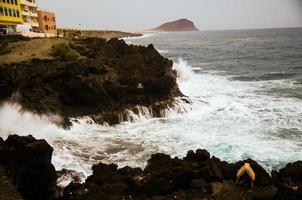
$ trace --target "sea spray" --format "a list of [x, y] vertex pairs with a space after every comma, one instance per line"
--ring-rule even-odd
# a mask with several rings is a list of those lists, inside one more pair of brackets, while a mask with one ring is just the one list
[[193, 72], [191, 67], [188, 63], [187, 61], [180, 57], [179, 57], [177, 62], [174, 63], [173, 68], [177, 73], [178, 82], [186, 82], [190, 80], [193, 75]]
[[54, 119], [58, 120], [59, 117], [54, 115], [54, 116], [39, 115], [23, 110], [19, 104], [13, 103], [5, 103], [0, 106], [0, 136], [5, 139], [10, 134], [26, 135], [31, 134], [35, 137], [39, 139], [47, 139], [48, 142], [52, 142], [60, 137], [64, 137], [64, 138], [68, 137], [67, 131], [61, 128], [54, 123], [53, 124]]

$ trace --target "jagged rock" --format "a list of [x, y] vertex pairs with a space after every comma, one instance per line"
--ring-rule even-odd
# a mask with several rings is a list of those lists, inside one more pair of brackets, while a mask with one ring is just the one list
[[[128, 199], [172, 199], [176, 196], [189, 199], [188, 197], [199, 197], [209, 195], [213, 192], [212, 187], [209, 183], [215, 181], [221, 181], [223, 177], [220, 170], [210, 158], [210, 154], [204, 150], [197, 150], [196, 153], [188, 152], [188, 156], [183, 160], [176, 158], [172, 158], [168, 155], [162, 154], [153, 154], [144, 170], [134, 169], [128, 167], [118, 170], [116, 165], [106, 165], [101, 163], [98, 165], [93, 166], [93, 175], [89, 177], [83, 185], [79, 185], [73, 183], [68, 186], [64, 194], [66, 199], [88, 199], [92, 198], [117, 199], [121, 198]], [[87, 189], [87, 193], [83, 188]]]
[[208, 152], [205, 150], [198, 149], [198, 151], [197, 149], [195, 154], [194, 151], [190, 150], [192, 151], [188, 151], [187, 155], [184, 159], [184, 160], [195, 161], [202, 161], [206, 160], [210, 158], [210, 156], [209, 152]]
[[135, 195], [143, 192], [142, 187], [143, 180], [140, 176], [142, 169], [132, 169], [127, 167], [122, 169], [118, 170], [116, 165], [112, 164], [108, 165], [101, 163], [92, 167], [93, 175], [87, 178], [87, 179], [83, 185], [72, 183], [65, 189], [64, 194], [64, 198], [77, 200], [80, 199], [86, 200], [99, 199], [106, 199], [110, 200], [113, 199], [117, 199], [129, 197], [129, 195]]
[[287, 200], [285, 199], [295, 200], [302, 199], [302, 161], [298, 161], [298, 162], [288, 164], [285, 168], [281, 169], [279, 172], [275, 171], [272, 172], [272, 173], [276, 187], [278, 188], [277, 197], [276, 199], [280, 200], [282, 199]]
[[[61, 115], [65, 119], [69, 117], [93, 116], [98, 119], [97, 122], [101, 123], [106, 122], [110, 124], [115, 124], [119, 123], [123, 114], [126, 109], [130, 109], [138, 105], [145, 106], [153, 109], [156, 116], [158, 109], [162, 110], [172, 103], [175, 97], [182, 95], [176, 83], [176, 72], [172, 70], [172, 61], [161, 56], [153, 46], [149, 45], [148, 47], [128, 45], [122, 40], [112, 39], [106, 42], [104, 39], [89, 38], [81, 40], [73, 40], [69, 46], [81, 54], [81, 59], [68, 61], [58, 58], [50, 60], [42, 60], [34, 59], [30, 62], [26, 62], [0, 65], [0, 101], [8, 100], [13, 94], [18, 93], [19, 99], [15, 100], [25, 108], [34, 112], [45, 114], [52, 113]], [[140, 83], [143, 87], [137, 88]], [[66, 126], [71, 125], [65, 122]]]
[[59, 171], [57, 171], [57, 183], [59, 196], [63, 196], [64, 189], [70, 182], [77, 183], [81, 183], [85, 180], [85, 176], [83, 173], [72, 170], [63, 169]]
[[6, 141], [0, 141], [0, 164], [11, 181], [26, 200], [50, 200], [55, 199], [57, 195], [57, 191], [56, 180], [57, 179], [56, 172], [54, 167], [51, 163], [51, 158], [53, 149], [49, 146], [45, 140], [37, 140], [31, 136], [23, 137], [15, 135], [10, 135]]
[[[249, 159], [232, 164], [222, 161], [214, 157], [210, 158], [210, 154], [205, 150], [197, 150], [196, 152], [190, 151], [184, 159], [172, 158], [168, 155], [164, 154], [153, 154], [145, 169], [126, 167], [118, 169], [117, 165], [100, 163], [92, 167], [93, 174], [87, 178], [85, 182], [81, 184], [78, 178], [78, 173], [73, 171], [65, 170], [58, 172], [60, 177], [67, 174], [74, 178], [73, 182], [68, 185], [64, 190], [61, 200], [90, 200], [101, 199], [112, 200], [129, 199], [144, 200], [151, 199], [155, 200], [164, 199], [176, 199], [193, 200], [208, 199], [223, 200], [227, 199], [238, 200], [242, 199], [251, 200], [262, 200], [301, 199], [302, 171], [302, 161], [290, 164], [278, 172], [273, 171], [273, 180], [266, 171], [253, 160]], [[9, 190], [18, 200], [23, 197], [26, 200], [38, 200], [42, 199], [51, 200], [57, 197], [56, 177], [56, 172], [50, 162], [52, 153], [52, 148], [43, 140], [36, 140], [31, 136], [24, 137], [14, 136], [9, 136], [5, 142], [0, 137], [0, 182], [0, 191], [7, 193]], [[250, 181], [248, 177], [242, 179], [243, 184], [236, 185], [235, 181], [236, 177], [236, 172], [245, 162], [249, 162], [256, 174], [256, 183], [255, 188], [251, 189], [250, 185]]]
[[13, 185], [11, 181], [7, 176], [4, 170], [0, 165], [0, 199], [3, 200], [23, 200], [22, 196], [21, 195], [17, 190], [16, 186]]
[[[253, 200], [283, 199], [276, 195], [277, 189], [273, 184], [273, 180], [263, 168], [254, 161], [249, 159], [232, 164], [222, 161], [214, 157], [210, 158], [209, 153], [205, 150], [199, 150], [195, 153], [190, 150], [184, 159], [172, 158], [168, 155], [164, 154], [153, 154], [144, 170], [129, 168], [117, 169], [117, 165], [112, 165], [100, 164], [93, 166], [93, 175], [87, 178], [85, 184], [79, 184], [71, 183], [65, 190], [64, 195], [64, 199], [82, 200], [99, 199], [132, 199], [143, 200], [150, 199], [154, 200], [167, 199], [182, 199], [191, 200], [210, 199], [223, 200], [227, 199], [238, 200], [242, 199]], [[250, 163], [254, 170], [258, 179], [256, 183], [255, 188], [251, 189], [250, 184], [247, 179], [247, 184], [236, 185], [235, 181], [236, 177], [236, 171], [246, 162]], [[280, 179], [281, 175], [286, 178], [295, 176], [300, 177], [300, 165], [295, 163], [294, 167], [287, 166], [287, 170], [282, 169], [277, 176], [283, 185], [283, 179]], [[223, 173], [229, 173], [232, 175], [227, 175]], [[293, 191], [289, 191], [292, 196]], [[291, 199], [298, 199], [297, 197]], [[299, 184], [299, 182], [294, 183]]]
[[[247, 160], [237, 162], [232, 166], [232, 170], [231, 173], [233, 177], [236, 177], [236, 174], [239, 169], [245, 164], [243, 163], [249, 163], [256, 175], [255, 185], [262, 186], [268, 186], [273, 184], [272, 177], [271, 177], [266, 170], [255, 161], [251, 159], [247, 159]], [[251, 184], [251, 180], [246, 173], [245, 175], [241, 177], [240, 181], [244, 184], [249, 185]]]

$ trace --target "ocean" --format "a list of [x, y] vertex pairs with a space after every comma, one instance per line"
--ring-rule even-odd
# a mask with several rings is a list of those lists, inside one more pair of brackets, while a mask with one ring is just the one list
[[64, 168], [78, 170], [88, 176], [91, 172], [91, 165], [99, 162], [116, 163], [120, 167], [128, 165], [134, 167], [144, 167], [152, 154], [160, 152], [180, 157], [185, 156], [188, 150], [207, 149], [212, 155], [224, 160], [232, 162], [248, 158], [254, 159], [269, 171], [283, 167], [286, 163], [302, 159], [302, 28], [290, 29], [212, 31], [169, 33], [151, 33], [139, 38], [127, 38], [126, 42], [130, 44], [147, 45], [152, 43], [164, 57], [174, 60], [174, 68], [178, 73], [178, 83], [182, 93], [192, 100], [192, 105], [180, 104], [177, 109], [188, 111], [183, 113], [170, 109], [165, 118], [151, 118], [146, 114], [135, 116], [136, 122], [126, 122], [114, 127], [102, 126], [86, 122], [90, 119], [82, 119], [74, 123], [71, 130], [63, 130], [50, 123], [50, 118], [38, 116], [28, 112], [20, 112], [21, 106], [8, 104], [0, 108], [0, 116], [5, 116], [6, 121], [0, 122], [2, 138], [10, 133], [23, 134], [32, 134], [38, 138], [45, 138], [54, 148], [53, 164], [59, 169]]

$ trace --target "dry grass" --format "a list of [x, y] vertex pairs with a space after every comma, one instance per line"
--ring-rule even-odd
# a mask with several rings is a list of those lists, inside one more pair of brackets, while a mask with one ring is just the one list
[[10, 43], [8, 48], [12, 51], [8, 54], [0, 55], [0, 64], [7, 63], [15, 63], [23, 61], [30, 60], [34, 58], [45, 59], [49, 59], [53, 58], [50, 54], [50, 52], [49, 52], [51, 48], [54, 44], [58, 44], [63, 42], [67, 40], [63, 38], [45, 38], [41, 39], [33, 39], [29, 41], [21, 41], [13, 43]]

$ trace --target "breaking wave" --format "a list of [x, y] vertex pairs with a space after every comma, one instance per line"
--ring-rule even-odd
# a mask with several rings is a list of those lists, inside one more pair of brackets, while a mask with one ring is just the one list
[[24, 136], [24, 135], [33, 134], [36, 138], [41, 139], [47, 138], [48, 141], [51, 142], [59, 138], [63, 138], [67, 137], [66, 131], [62, 129], [53, 122], [60, 120], [58, 116], [43, 116], [37, 115], [27, 111], [24, 111], [20, 105], [13, 103], [4, 103], [0, 108], [0, 137], [6, 139], [9, 134], [16, 134]]
[[[67, 131], [60, 128], [52, 123], [55, 116], [38, 116], [29, 112], [24, 112], [19, 105], [6, 103], [0, 109], [0, 136], [5, 137], [9, 134], [19, 134], [23, 135], [32, 134], [38, 138], [44, 138], [54, 147], [53, 163], [58, 170], [65, 168], [82, 172], [87, 176], [91, 173], [91, 165], [101, 162], [108, 163], [116, 163], [120, 167], [128, 165], [134, 167], [143, 167], [152, 154], [160, 152], [180, 157], [184, 156], [189, 149], [205, 148], [212, 154], [224, 160], [232, 162], [248, 158], [255, 159], [268, 170], [277, 169], [289, 162], [300, 160], [302, 156], [302, 104], [301, 99], [282, 96], [284, 87], [289, 85], [283, 80], [240, 81], [231, 76], [217, 74], [202, 70], [199, 65], [203, 58], [198, 57], [202, 49], [197, 49], [205, 46], [210, 48], [203, 52], [204, 57], [208, 56], [208, 61], [220, 70], [220, 63], [212, 61], [212, 54], [205, 54], [213, 47], [212, 43], [203, 43], [193, 49], [190, 45], [196, 44], [199, 40], [189, 41], [188, 45], [183, 43], [183, 37], [171, 40], [172, 36], [168, 34], [163, 34], [164, 39], [158, 41], [163, 42], [167, 41], [167, 45], [155, 45], [162, 49], [169, 47], [169, 54], [175, 53], [175, 56], [185, 56], [176, 61], [172, 69], [177, 70], [179, 89], [189, 98], [180, 98], [175, 100], [175, 104], [162, 112], [163, 118], [154, 118], [150, 109], [143, 107], [138, 107], [136, 112], [128, 109], [125, 122], [113, 127], [95, 124], [88, 118], [74, 119], [72, 128]], [[280, 88], [273, 93], [268, 93], [268, 89]], [[136, 43], [135, 38], [127, 38], [126, 41]], [[193, 55], [195, 59], [186, 58], [185, 55]], [[189, 63], [183, 58], [189, 59]], [[179, 46], [183, 47], [179, 51]], [[202, 66], [205, 70], [207, 66]]]
[[179, 83], [183, 82], [187, 82], [188, 81], [192, 78], [193, 74], [192, 68], [188, 63], [187, 61], [180, 57], [179, 59], [178, 57], [178, 62], [174, 63], [173, 68], [173, 69], [177, 71], [177, 75], [178, 81]]

